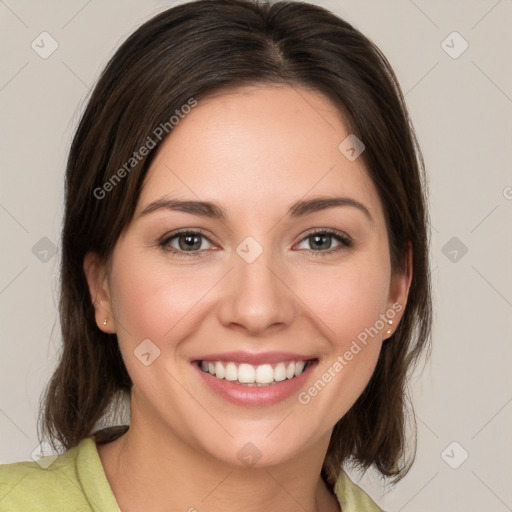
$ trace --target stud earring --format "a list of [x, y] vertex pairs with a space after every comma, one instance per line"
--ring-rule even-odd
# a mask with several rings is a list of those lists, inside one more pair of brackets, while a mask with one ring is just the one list
[[105, 318], [104, 322], [103, 320], [103, 325], [106, 326], [107, 324], [107, 318], [109, 317]]
[[[391, 327], [393, 325], [393, 321], [390, 319], [389, 318], [388, 323]], [[392, 332], [392, 330], [390, 327], [387, 331], [387, 333], [389, 336]]]

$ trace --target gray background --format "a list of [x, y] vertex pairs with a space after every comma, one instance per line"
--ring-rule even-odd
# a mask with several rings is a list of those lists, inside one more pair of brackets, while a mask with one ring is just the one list
[[[408, 476], [392, 490], [370, 472], [360, 482], [375, 500], [388, 511], [512, 511], [512, 367], [512, 225], [512, 0], [451, 1], [401, 0], [391, 1], [319, 0], [314, 3], [328, 7], [355, 25], [381, 48], [398, 74], [423, 151], [429, 175], [432, 224], [432, 275], [435, 298], [434, 352], [411, 386], [418, 422], [418, 450], [416, 462]], [[2, 246], [0, 261], [0, 335], [2, 350], [0, 361], [0, 462], [27, 460], [38, 446], [36, 419], [39, 397], [54, 367], [60, 342], [56, 310], [59, 259], [58, 246], [63, 200], [63, 178], [67, 151], [83, 105], [101, 69], [121, 42], [144, 21], [177, 2], [73, 0], [51, 1], [0, 0], [0, 110], [1, 114], [0, 223]], [[45, 59], [39, 55], [52, 49], [52, 39], [40, 33], [47, 31], [59, 47]]]

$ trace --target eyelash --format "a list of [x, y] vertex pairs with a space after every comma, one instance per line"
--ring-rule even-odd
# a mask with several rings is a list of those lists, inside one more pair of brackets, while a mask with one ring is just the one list
[[[187, 251], [180, 250], [173, 248], [169, 245], [172, 240], [184, 234], [191, 235], [200, 235], [213, 245], [213, 243], [205, 233], [199, 229], [193, 230], [183, 229], [164, 237], [158, 244], [163, 250], [172, 254], [178, 257], [204, 257], [209, 250]], [[316, 251], [311, 249], [306, 250], [316, 256], [326, 256], [348, 248], [352, 247], [353, 243], [349, 236], [339, 231], [322, 229], [318, 229], [309, 233], [300, 240], [300, 243], [315, 235], [320, 234], [331, 236], [341, 244], [339, 246], [323, 251]]]

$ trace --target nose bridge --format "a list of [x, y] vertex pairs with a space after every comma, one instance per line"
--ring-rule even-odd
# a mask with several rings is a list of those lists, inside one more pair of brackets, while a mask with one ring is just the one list
[[225, 325], [232, 324], [239, 324], [252, 333], [260, 332], [275, 324], [285, 324], [290, 322], [294, 313], [294, 306], [293, 293], [285, 286], [286, 278], [283, 265], [279, 258], [279, 254], [270, 247], [266, 248], [252, 237], [246, 237], [232, 253], [233, 269], [230, 273], [230, 282], [220, 310], [221, 320]]

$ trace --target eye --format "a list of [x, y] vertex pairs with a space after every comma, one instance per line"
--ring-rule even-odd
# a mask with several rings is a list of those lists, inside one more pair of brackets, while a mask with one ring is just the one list
[[[352, 246], [352, 241], [348, 236], [341, 232], [330, 230], [317, 230], [303, 238], [300, 244], [309, 243], [310, 249], [305, 248], [316, 255], [323, 255], [332, 253]], [[338, 245], [333, 248], [332, 245], [333, 239], [337, 241]]]
[[167, 236], [158, 243], [163, 249], [172, 253], [178, 256], [200, 256], [204, 255], [203, 251], [205, 251], [209, 248], [204, 246], [203, 242], [206, 241], [211, 244], [212, 243], [207, 236], [200, 231], [183, 230]]
[[[205, 240], [208, 244], [213, 245], [211, 241], [204, 233], [199, 230], [194, 231], [190, 230], [182, 230], [165, 236], [158, 244], [165, 250], [179, 257], [197, 256], [202, 257], [207, 255], [207, 251], [212, 247], [205, 247], [203, 243]], [[341, 232], [323, 229], [314, 231], [302, 239], [299, 245], [309, 241], [310, 248], [305, 248], [311, 253], [317, 255], [327, 255], [348, 248], [352, 246], [352, 242], [349, 236]], [[332, 247], [333, 240], [337, 242], [337, 246]]]

